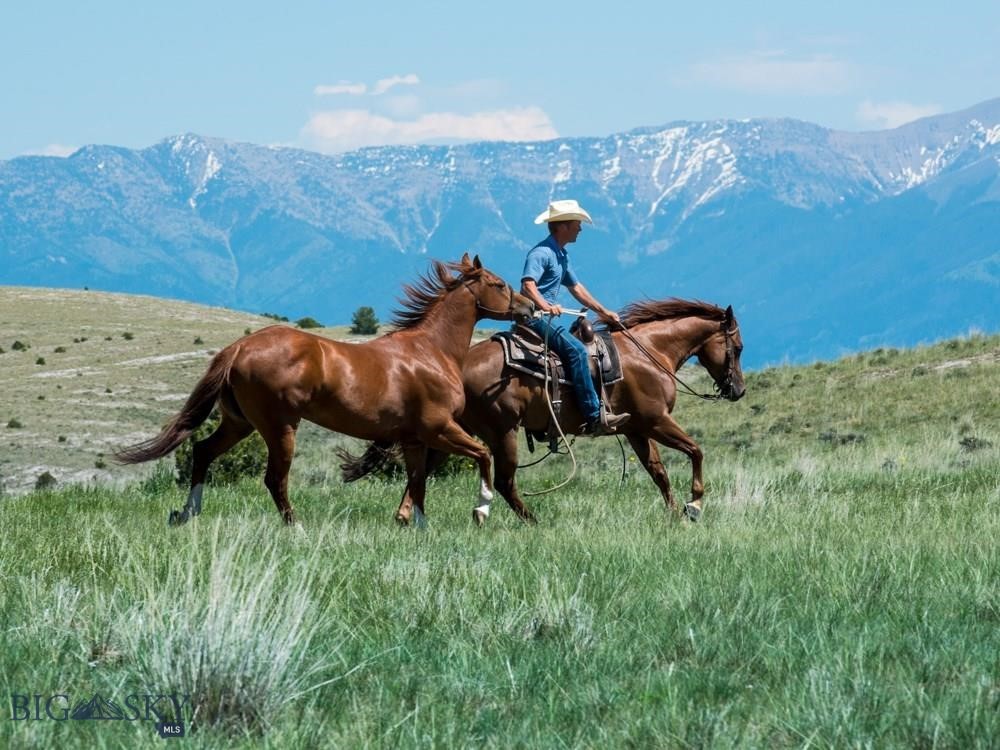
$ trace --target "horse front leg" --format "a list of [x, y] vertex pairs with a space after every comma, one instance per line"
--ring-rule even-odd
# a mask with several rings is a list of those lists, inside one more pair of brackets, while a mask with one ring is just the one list
[[638, 459], [660, 491], [668, 510], [677, 512], [677, 506], [672, 491], [668, 474], [660, 456], [658, 448], [653, 440], [637, 434], [625, 434]]
[[409, 525], [412, 516], [418, 529], [426, 526], [424, 511], [428, 455], [427, 446], [422, 443], [408, 443], [403, 445], [403, 452], [407, 476], [407, 484], [399, 507], [395, 515], [396, 522], [403, 526]]
[[685, 504], [683, 512], [690, 521], [697, 521], [702, 513], [702, 500], [704, 492], [702, 473], [703, 454], [700, 448], [674, 420], [669, 414], [664, 414], [649, 433], [650, 437], [669, 448], [680, 451], [690, 458], [692, 469], [691, 501]]
[[493, 495], [493, 486], [490, 474], [491, 464], [489, 452], [486, 447], [473, 438], [456, 421], [452, 420], [442, 428], [428, 436], [428, 444], [431, 448], [471, 458], [476, 461], [480, 475], [480, 487], [473, 516], [478, 525], [482, 525], [489, 513]]

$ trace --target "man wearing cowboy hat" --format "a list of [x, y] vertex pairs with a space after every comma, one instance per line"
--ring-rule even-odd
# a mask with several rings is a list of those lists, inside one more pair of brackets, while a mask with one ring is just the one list
[[558, 319], [563, 310], [557, 302], [560, 286], [566, 286], [572, 295], [584, 306], [594, 311], [602, 321], [611, 326], [620, 325], [617, 313], [606, 308], [591, 295], [572, 270], [566, 247], [577, 239], [582, 227], [582, 222], [593, 223], [588, 213], [574, 200], [558, 200], [550, 203], [547, 209], [535, 219], [535, 224], [548, 223], [549, 236], [529, 251], [524, 265], [521, 290], [545, 316], [527, 323], [529, 327], [543, 339], [547, 338], [549, 345], [558, 355], [569, 373], [580, 409], [586, 420], [584, 431], [590, 435], [613, 434], [629, 419], [629, 414], [616, 415], [602, 412], [600, 402], [591, 378], [587, 352], [582, 343], [568, 332]]

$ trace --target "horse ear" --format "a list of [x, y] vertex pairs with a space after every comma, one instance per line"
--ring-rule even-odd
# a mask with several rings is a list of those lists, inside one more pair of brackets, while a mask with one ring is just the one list
[[734, 312], [731, 304], [726, 308], [725, 314], [726, 318], [725, 319], [727, 323], [732, 323], [734, 316]]
[[460, 262], [462, 265], [466, 266], [470, 264], [470, 258], [468, 252], [467, 252], [463, 254], [463, 255]]
[[473, 267], [476, 269], [481, 269], [483, 266], [478, 255], [478, 253], [473, 259], [472, 264], [473, 262]]

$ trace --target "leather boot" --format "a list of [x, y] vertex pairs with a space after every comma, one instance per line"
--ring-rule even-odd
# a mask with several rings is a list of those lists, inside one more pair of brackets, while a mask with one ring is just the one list
[[602, 409], [601, 414], [599, 418], [587, 423], [584, 428], [583, 433], [587, 435], [594, 436], [610, 435], [617, 434], [620, 428], [626, 424], [630, 418], [630, 413], [624, 413], [615, 415]]

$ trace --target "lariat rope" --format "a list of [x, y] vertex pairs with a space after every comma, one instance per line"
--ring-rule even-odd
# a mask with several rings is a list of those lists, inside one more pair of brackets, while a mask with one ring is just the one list
[[[568, 440], [562, 428], [558, 417], [555, 412], [550, 394], [549, 338], [549, 326], [546, 326], [545, 333], [543, 337], [544, 391], [547, 405], [550, 415], [562, 441], [566, 445], [568, 454], [571, 459], [572, 465], [570, 473], [562, 482], [540, 491], [522, 493], [526, 497], [531, 497], [543, 495], [559, 489], [567, 485], [575, 476], [577, 469], [577, 462], [572, 447], [572, 443]], [[582, 317], [586, 311], [570, 311], [565, 312], [579, 313]], [[550, 319], [556, 316], [552, 313], [547, 313]], [[555, 452], [550, 449], [548, 456]], [[558, 380], [555, 387], [559, 387]]]

